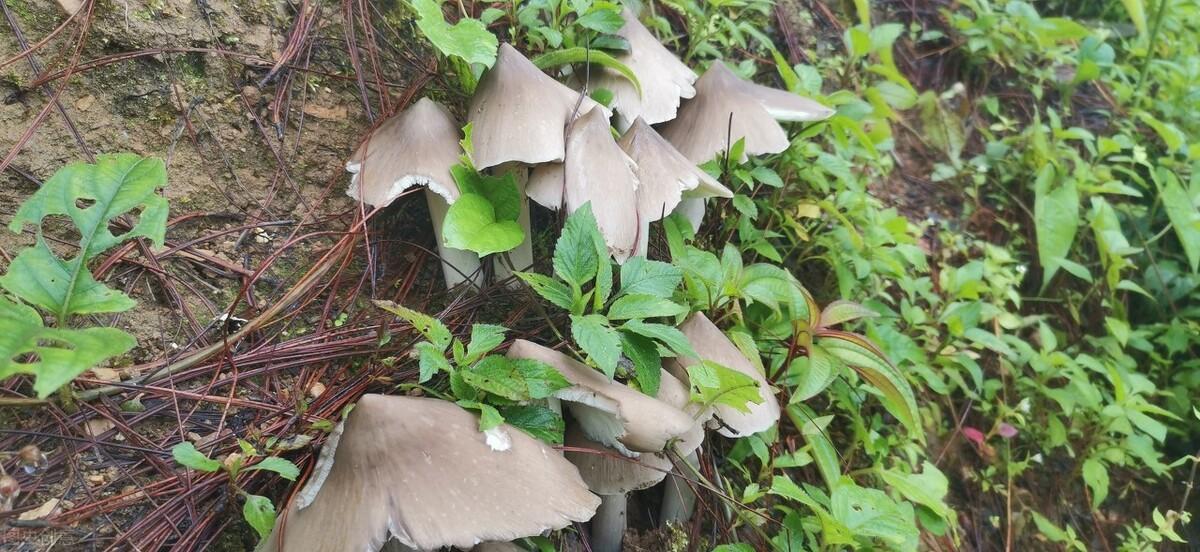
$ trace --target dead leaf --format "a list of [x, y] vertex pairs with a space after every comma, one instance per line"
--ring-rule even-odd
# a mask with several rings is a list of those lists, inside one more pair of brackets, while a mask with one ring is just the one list
[[319, 382], [315, 382], [309, 387], [308, 392], [309, 396], [314, 399], [320, 397], [326, 390], [326, 386]]
[[108, 368], [92, 368], [91, 371], [96, 379], [108, 382], [117, 382], [121, 380], [120, 372], [116, 370]]
[[348, 108], [344, 105], [340, 105], [329, 107], [322, 106], [314, 104], [306, 104], [303, 108], [304, 113], [316, 118], [330, 120], [343, 120], [347, 118], [348, 114]]
[[85, 424], [85, 432], [92, 437], [97, 437], [114, 428], [114, 424], [110, 420], [102, 418], [88, 420]]
[[56, 498], [53, 498], [48, 500], [40, 506], [38, 508], [21, 513], [18, 517], [19, 520], [25, 521], [29, 521], [46, 518], [55, 513], [59, 506], [60, 500]]

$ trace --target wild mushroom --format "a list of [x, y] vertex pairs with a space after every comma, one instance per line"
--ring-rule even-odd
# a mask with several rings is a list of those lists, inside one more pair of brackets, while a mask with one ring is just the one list
[[460, 161], [459, 129], [452, 116], [444, 106], [427, 98], [422, 98], [405, 111], [385, 121], [359, 147], [345, 167], [353, 174], [347, 195], [375, 208], [389, 205], [411, 187], [425, 186], [425, 195], [432, 221], [446, 284], [449, 289], [470, 278], [477, 286], [480, 262], [476, 253], [447, 247], [442, 236], [442, 225], [449, 207], [459, 196], [459, 191], [449, 169]]
[[609, 251], [618, 262], [622, 263], [632, 255], [637, 247], [639, 228], [637, 201], [638, 180], [635, 174], [637, 166], [613, 139], [606, 114], [599, 109], [593, 109], [569, 126], [565, 160], [561, 163], [542, 165], [534, 170], [527, 188], [528, 197], [545, 207], [552, 209], [563, 207], [570, 213], [589, 202]]
[[693, 85], [697, 79], [695, 72], [681, 61], [670, 51], [642, 24], [631, 10], [627, 8], [623, 11], [624, 25], [616, 34], [629, 42], [629, 50], [616, 56], [637, 78], [641, 91], [629, 80], [611, 69], [596, 67], [591, 71], [592, 88], [604, 88], [613, 92], [612, 106], [616, 114], [615, 121], [617, 129], [624, 132], [640, 117], [650, 124], [658, 124], [675, 118], [681, 98], [691, 98], [697, 93]]
[[718, 432], [725, 437], [742, 437], [766, 430], [777, 422], [781, 414], [780, 406], [770, 385], [761, 371], [750, 362], [719, 328], [714, 325], [702, 312], [695, 312], [678, 327], [687, 338], [700, 358], [678, 357], [665, 360], [665, 365], [670, 372], [682, 381], [688, 381], [687, 368], [702, 361], [711, 361], [749, 376], [758, 383], [758, 393], [762, 400], [758, 403], [748, 403], [746, 412], [739, 411], [731, 406], [719, 403], [713, 406], [715, 419], [719, 421]]
[[636, 251], [636, 255], [646, 255], [649, 238], [649, 223], [661, 219], [673, 211], [683, 198], [732, 197], [732, 192], [709, 175], [677, 150], [642, 119], [638, 117], [619, 140], [620, 146], [636, 165], [635, 174], [639, 183], [636, 191], [639, 228]]
[[566, 403], [567, 408], [588, 437], [631, 457], [638, 457], [641, 452], [661, 452], [668, 443], [690, 431], [694, 423], [692, 418], [684, 412], [660, 400], [646, 395], [619, 382], [612, 381], [596, 370], [554, 350], [523, 340], [516, 340], [507, 353], [507, 357], [538, 360], [549, 365], [559, 372], [572, 386], [557, 392], [555, 397]]
[[[715, 61], [695, 85], [696, 95], [679, 109], [678, 117], [661, 127], [661, 134], [683, 154], [695, 163], [705, 163], [727, 149], [739, 139], [744, 139], [743, 162], [746, 156], [778, 153], [787, 149], [789, 142], [787, 134], [777, 121], [816, 121], [828, 118], [834, 111], [808, 98], [742, 80], [721, 61]], [[680, 209], [697, 227], [704, 210], [702, 199], [690, 198], [683, 201]]]
[[668, 372], [663, 372], [658, 395], [659, 399], [688, 413], [695, 421], [694, 427], [673, 444], [673, 451], [687, 468], [687, 472], [677, 475], [673, 473], [664, 481], [663, 499], [659, 518], [662, 523], [681, 523], [691, 518], [696, 498], [696, 494], [686, 477], [690, 475], [699, 473], [699, 461], [697, 452], [705, 437], [705, 424], [712, 416], [713, 410], [692, 401], [688, 386]]
[[448, 546], [469, 548], [485, 541], [505, 541], [538, 534], [592, 518], [600, 500], [588, 491], [576, 469], [549, 446], [508, 425], [497, 428], [508, 436], [507, 448], [498, 451], [479, 430], [476, 416], [452, 403], [433, 399], [365, 394], [347, 418], [335, 429], [322, 451], [312, 476], [259, 549], [265, 551], [333, 552], [346, 550], [376, 552], [391, 537], [405, 547], [427, 550]]
[[581, 476], [590, 489], [601, 497], [601, 504], [590, 523], [590, 547], [593, 552], [616, 552], [621, 550], [621, 544], [626, 528], [627, 493], [651, 487], [662, 481], [672, 466], [670, 461], [661, 454], [643, 454], [635, 460], [622, 456], [618, 452], [588, 438], [579, 426], [570, 426], [564, 435], [564, 456], [577, 467]]
[[[524, 197], [528, 166], [561, 161], [565, 153], [565, 127], [577, 116], [599, 106], [596, 102], [560, 83], [544, 73], [508, 43], [500, 44], [496, 63], [481, 78], [469, 107], [468, 120], [472, 130], [472, 161], [479, 170], [495, 167], [497, 173], [512, 172]], [[524, 200], [519, 221], [526, 234], [526, 240], [507, 255], [515, 268], [524, 269], [533, 263], [528, 206]], [[497, 265], [497, 274], [502, 276], [508, 273], [507, 267]]]

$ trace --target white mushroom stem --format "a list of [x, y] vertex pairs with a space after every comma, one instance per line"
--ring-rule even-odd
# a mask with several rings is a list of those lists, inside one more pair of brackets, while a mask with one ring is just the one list
[[[512, 268], [518, 271], [524, 271], [529, 270], [533, 263], [532, 236], [529, 205], [526, 195], [526, 186], [530, 170], [524, 165], [517, 163], [505, 163], [495, 168], [496, 175], [513, 174], [520, 198], [521, 209], [518, 221], [525, 235], [524, 240], [514, 249], [503, 254], [508, 256], [507, 262], [511, 263]], [[511, 276], [512, 272], [506, 262], [497, 255], [494, 261], [494, 270], [497, 281], [505, 280]], [[521, 286], [521, 281], [514, 278], [511, 285], [517, 287]]]
[[447, 246], [443, 238], [443, 224], [447, 214], [449, 206], [445, 198], [426, 187], [424, 192], [430, 213], [439, 255], [441, 260], [446, 286], [450, 289], [465, 281], [469, 281], [476, 288], [481, 287], [482, 275], [480, 259], [474, 252], [456, 249]]
[[673, 523], [681, 524], [688, 521], [693, 513], [697, 497], [689, 480], [695, 474], [699, 474], [699, 462], [697, 453], [694, 451], [682, 459], [686, 469], [682, 468], [683, 475], [669, 474], [664, 483], [665, 490], [660, 515], [662, 524]]
[[626, 515], [627, 499], [626, 494], [619, 494], [615, 495], [601, 495], [601, 503], [591, 521], [591, 534], [589, 544], [593, 552], [620, 552], [622, 548], [622, 542], [627, 525]]

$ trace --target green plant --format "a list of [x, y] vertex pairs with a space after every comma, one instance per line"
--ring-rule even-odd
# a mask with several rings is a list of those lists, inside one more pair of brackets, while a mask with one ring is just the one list
[[236, 483], [240, 474], [263, 470], [272, 472], [289, 481], [295, 481], [299, 474], [299, 470], [291, 461], [275, 456], [263, 456], [250, 442], [238, 439], [240, 452], [231, 453], [220, 460], [213, 459], [198, 450], [193, 443], [185, 441], [172, 447], [172, 455], [176, 462], [188, 468], [205, 473], [224, 471], [236, 492], [244, 498], [243, 517], [263, 540], [269, 535], [275, 523], [276, 513], [275, 507], [268, 497], [248, 493]]
[[472, 251], [482, 256], [511, 250], [519, 245], [525, 238], [525, 233], [518, 221], [523, 200], [511, 172], [500, 176], [484, 175], [467, 166], [457, 165], [451, 171], [459, 190], [460, 195], [447, 212], [443, 227], [443, 235], [447, 245], [454, 248]]
[[499, 44], [496, 37], [488, 31], [484, 22], [469, 17], [464, 13], [459, 21], [452, 25], [446, 22], [442, 10], [442, 0], [412, 0], [411, 6], [417, 13], [417, 26], [426, 37], [449, 62], [459, 80], [460, 87], [468, 94], [474, 91], [480, 71], [484, 68], [490, 68], [496, 59]]
[[[20, 207], [8, 228], [20, 233], [27, 224], [36, 227], [36, 244], [20, 251], [0, 278], [0, 286], [12, 296], [0, 298], [0, 379], [21, 373], [35, 376], [34, 392], [43, 399], [88, 369], [131, 350], [136, 344], [134, 337], [116, 328], [71, 328], [76, 316], [127, 311], [137, 303], [130, 297], [96, 280], [87, 266], [105, 251], [130, 239], [147, 238], [159, 247], [163, 244], [168, 208], [167, 201], [156, 192], [167, 183], [163, 161], [129, 154], [99, 155], [96, 164], [74, 163], [62, 168]], [[74, 256], [62, 256], [51, 247], [44, 233], [48, 217], [65, 216], [80, 235]], [[130, 214], [137, 214], [135, 223], [122, 219]], [[52, 318], [44, 318], [39, 310]]]

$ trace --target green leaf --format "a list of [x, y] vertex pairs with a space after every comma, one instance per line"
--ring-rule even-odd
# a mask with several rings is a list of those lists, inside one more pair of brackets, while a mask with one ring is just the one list
[[484, 358], [472, 368], [459, 371], [464, 381], [476, 388], [510, 400], [519, 401], [548, 398], [557, 391], [571, 386], [560, 373], [545, 363], [527, 359], [509, 359], [503, 356], [493, 355]]
[[813, 344], [807, 357], [801, 357], [794, 360], [789, 370], [799, 379], [795, 382], [790, 401], [794, 403], [806, 400], [816, 395], [822, 391], [835, 380], [843, 365], [841, 361], [831, 355], [821, 345]]
[[881, 399], [885, 407], [912, 432], [920, 435], [921, 428], [914, 394], [903, 374], [875, 347], [864, 338], [856, 334], [826, 331], [820, 340], [820, 344], [832, 355], [851, 367], [881, 393]]
[[948, 521], [955, 519], [953, 510], [945, 502], [945, 498], [948, 492], [948, 480], [942, 472], [929, 462], [925, 461], [922, 466], [922, 472], [918, 474], [905, 473], [895, 470], [882, 470], [881, 475], [885, 482], [897, 491], [906, 499], [929, 508], [932, 512]]
[[870, 318], [878, 316], [876, 312], [868, 308], [853, 302], [844, 300], [837, 300], [827, 305], [821, 313], [819, 325], [822, 327], [830, 327], [861, 318]]
[[492, 204], [484, 196], [475, 194], [463, 194], [449, 207], [443, 226], [443, 236], [446, 245], [452, 248], [472, 251], [482, 256], [511, 250], [517, 247], [526, 237], [519, 223], [514, 220], [499, 220]]
[[1082, 464], [1082, 476], [1092, 495], [1092, 501], [1091, 505], [1094, 510], [1098, 510], [1100, 505], [1104, 501], [1107, 496], [1109, 488], [1109, 477], [1107, 468], [1103, 462], [1096, 458], [1089, 458]]
[[878, 490], [859, 487], [847, 479], [843, 479], [834, 489], [831, 498], [830, 513], [856, 536], [877, 538], [886, 542], [894, 549], [908, 551], [916, 551], [919, 535], [913, 510], [910, 504], [898, 504], [884, 493]]
[[1166, 172], [1166, 184], [1161, 187], [1161, 197], [1163, 206], [1184, 250], [1193, 273], [1200, 267], [1200, 213], [1187, 192], [1182, 188], [1177, 177], [1172, 172]]
[[534, 437], [551, 444], [562, 444], [565, 425], [563, 418], [551, 409], [537, 405], [517, 405], [501, 408], [500, 411], [507, 423], [524, 431]]
[[418, 383], [424, 383], [428, 381], [441, 370], [450, 374], [453, 370], [450, 363], [446, 358], [444, 350], [438, 349], [436, 345], [428, 342], [419, 342], [413, 346], [418, 351], [418, 358], [419, 374]]
[[682, 270], [668, 263], [648, 260], [644, 257], [638, 256], [628, 259], [620, 269], [620, 295], [637, 294], [644, 294], [665, 297], [671, 297], [679, 286], [683, 276]]
[[478, 411], [480, 415], [478, 428], [482, 433], [499, 426], [506, 421], [495, 407], [491, 405], [472, 400], [459, 400], [455, 403], [463, 408]]
[[[85, 265], [103, 251], [131, 239], [144, 236], [160, 247], [163, 243], [168, 209], [167, 201], [156, 192], [166, 184], [166, 173], [162, 160], [128, 154], [100, 155], [96, 164], [74, 163], [60, 169], [20, 207], [9, 226], [13, 232], [20, 232], [26, 224], [38, 227], [38, 240], [34, 247], [23, 250], [12, 262], [6, 274], [0, 278], [0, 286], [27, 302], [54, 314], [60, 325], [66, 325], [71, 315], [124, 311], [136, 304], [132, 299], [96, 281]], [[44, 217], [66, 215], [80, 232], [79, 252], [71, 259], [63, 259], [54, 254], [42, 238], [40, 225]], [[128, 232], [115, 237], [108, 227], [117, 217], [140, 210], [137, 221]]]
[[256, 495], [247, 495], [245, 504], [243, 508], [243, 517], [259, 535], [260, 539], [264, 539], [269, 536], [275, 523], [276, 515], [275, 508], [271, 501], [267, 497]]
[[456, 165], [451, 168], [452, 175], [461, 194], [473, 194], [485, 197], [493, 207], [496, 220], [503, 221], [517, 221], [520, 217], [522, 198], [513, 173], [507, 172], [499, 176], [486, 175], [466, 166]]
[[452, 26], [444, 20], [440, 0], [413, 0], [412, 5], [418, 15], [417, 26], [436, 48], [444, 55], [457, 57], [471, 63], [478, 63], [491, 68], [497, 57], [498, 39], [488, 31], [483, 22], [465, 17]]
[[583, 27], [594, 30], [600, 33], [610, 34], [614, 34], [624, 26], [625, 22], [618, 8], [610, 4], [607, 6], [594, 6], [576, 20], [577, 24]]
[[31, 307], [12, 302], [0, 296], [0, 380], [19, 374], [29, 374], [36, 377], [33, 388], [40, 399], [46, 397], [85, 371], [109, 359], [126, 353], [136, 345], [134, 337], [118, 329], [111, 328], [62, 329], [45, 327], [40, 315]]
[[516, 272], [517, 276], [527, 283], [537, 294], [564, 310], [571, 310], [574, 304], [571, 289], [563, 282], [542, 274], [529, 272]]
[[652, 340], [631, 332], [619, 332], [624, 354], [632, 361], [635, 369], [635, 378], [642, 392], [652, 397], [657, 396], [660, 384], [662, 368], [661, 359], [656, 345]]
[[568, 283], [580, 288], [596, 277], [599, 264], [593, 237], [599, 235], [598, 227], [589, 203], [582, 206], [567, 217], [563, 230], [556, 243], [553, 259], [553, 267], [556, 275]]
[[196, 449], [193, 443], [185, 441], [172, 447], [172, 455], [177, 462], [185, 467], [199, 471], [211, 473], [218, 471], [221, 467], [221, 463], [208, 457]]
[[474, 324], [471, 331], [470, 342], [468, 346], [464, 364], [471, 364], [503, 343], [507, 329], [503, 326], [488, 324]]
[[643, 294], [622, 295], [612, 303], [607, 313], [609, 319], [616, 320], [638, 319], [674, 316], [688, 312], [688, 308], [662, 297]]
[[641, 95], [642, 91], [641, 85], [634, 72], [626, 65], [603, 51], [581, 47], [574, 47], [546, 53], [531, 60], [534, 65], [543, 70], [569, 64], [588, 63], [596, 64], [616, 72], [633, 84], [636, 91]]
[[264, 470], [274, 472], [283, 478], [291, 481], [295, 481], [299, 474], [299, 469], [295, 464], [288, 460], [278, 457], [268, 457], [252, 466], [245, 468], [246, 471], [259, 470]]
[[625, 322], [621, 327], [622, 329], [657, 341], [663, 344], [669, 349], [680, 356], [698, 358], [698, 354], [693, 349], [690, 342], [684, 334], [675, 327], [656, 323], [648, 323], [641, 320], [633, 319]]
[[694, 400], [706, 405], [724, 404], [742, 412], [749, 412], [748, 404], [762, 403], [763, 399], [759, 392], [757, 380], [748, 375], [708, 360], [704, 360], [687, 368], [691, 384]]
[[413, 327], [417, 331], [441, 351], [444, 351], [450, 345], [452, 338], [451, 332], [444, 324], [434, 317], [389, 301], [381, 300], [372, 301], [376, 306], [389, 312], [410, 323]]
[[1043, 268], [1043, 288], [1048, 284], [1070, 252], [1079, 224], [1079, 196], [1073, 179], [1065, 178], [1051, 191], [1050, 187], [1057, 174], [1053, 166], [1048, 164], [1040, 172], [1036, 181], [1034, 214], [1039, 261]]
[[1143, 0], [1121, 0], [1122, 3], [1132, 22], [1140, 35], [1145, 36], [1147, 29], [1144, 4]]
[[621, 342], [617, 331], [610, 326], [607, 319], [603, 316], [594, 314], [583, 316], [571, 315], [571, 332], [574, 339], [592, 361], [598, 367], [611, 379], [614, 375], [621, 353]]

